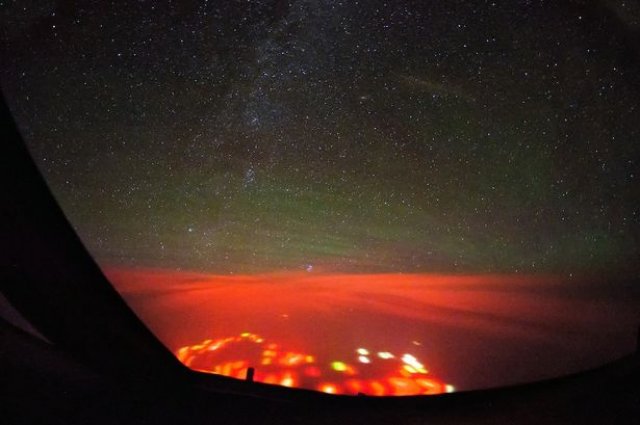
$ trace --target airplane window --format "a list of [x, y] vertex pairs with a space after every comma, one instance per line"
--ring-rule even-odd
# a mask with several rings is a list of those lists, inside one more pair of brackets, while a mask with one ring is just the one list
[[634, 346], [640, 300], [640, 212], [639, 191], [640, 7], [633, 2], [598, 0], [590, 2], [474, 1], [379, 1], [281, 0], [204, 2], [1, 1], [5, 51], [0, 66], [2, 89], [36, 163], [79, 236], [123, 298], [183, 364], [198, 371], [335, 394], [398, 395], [431, 394], [492, 387], [549, 378], [594, 367], [627, 354]]

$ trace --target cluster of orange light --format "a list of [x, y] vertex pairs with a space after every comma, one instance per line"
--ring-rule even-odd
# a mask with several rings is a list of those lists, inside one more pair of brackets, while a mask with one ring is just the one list
[[255, 380], [263, 383], [294, 387], [313, 389], [330, 394], [362, 394], [379, 396], [398, 395], [436, 394], [453, 391], [453, 387], [430, 375], [424, 366], [413, 355], [405, 354], [398, 359], [390, 351], [377, 352], [377, 358], [384, 363], [391, 361], [392, 371], [377, 379], [363, 379], [358, 377], [366, 370], [373, 367], [370, 352], [363, 348], [358, 348], [355, 353], [359, 366], [341, 361], [329, 362], [324, 369], [314, 356], [297, 352], [280, 350], [278, 344], [266, 342], [264, 338], [252, 333], [246, 332], [238, 336], [215, 340], [206, 340], [199, 344], [182, 347], [176, 353], [177, 358], [184, 364], [194, 370], [245, 379], [249, 366], [255, 367]]

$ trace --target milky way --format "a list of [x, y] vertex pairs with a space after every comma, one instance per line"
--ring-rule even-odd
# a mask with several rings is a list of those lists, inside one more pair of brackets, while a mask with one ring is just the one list
[[103, 2], [21, 2], [4, 6], [6, 57], [2, 64], [2, 88], [33, 154], [61, 205], [92, 253], [101, 263], [241, 273], [281, 270], [327, 270], [335, 272], [525, 272], [637, 274], [639, 222], [638, 202], [639, 98], [638, 45], [631, 36], [640, 29], [638, 8], [629, 2], [591, 2], [589, 8], [573, 2], [493, 2], [353, 1], [303, 0], [240, 2], [185, 2], [166, 6], [147, 1], [108, 5]]

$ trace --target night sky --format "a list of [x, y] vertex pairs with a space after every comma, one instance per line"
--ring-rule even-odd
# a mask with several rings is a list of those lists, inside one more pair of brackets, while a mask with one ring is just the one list
[[458, 273], [533, 273], [639, 275], [640, 231], [640, 108], [640, 6], [634, 1], [326, 1], [204, 1], [169, 2], [37, 1], [0, 2], [3, 24], [2, 88], [33, 156], [84, 243], [101, 264], [171, 268], [217, 273], [256, 273], [279, 271]]

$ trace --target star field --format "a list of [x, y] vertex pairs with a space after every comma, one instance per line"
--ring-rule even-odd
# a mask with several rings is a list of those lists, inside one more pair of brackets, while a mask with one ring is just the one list
[[607, 273], [637, 275], [640, 227], [638, 170], [640, 110], [639, 47], [633, 36], [640, 28], [640, 9], [630, 2], [537, 2], [276, 0], [272, 1], [126, 2], [3, 2], [7, 60], [2, 62], [2, 88], [36, 161], [68, 217], [93, 255], [100, 263], [168, 267], [216, 272], [250, 273], [277, 270], [372, 272], [458, 272]]

